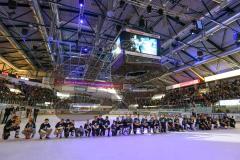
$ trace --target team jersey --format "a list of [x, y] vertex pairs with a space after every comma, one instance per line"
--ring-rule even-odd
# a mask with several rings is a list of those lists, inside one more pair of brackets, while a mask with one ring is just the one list
[[160, 123], [166, 123], [166, 119], [167, 118], [163, 117], [159, 119]]
[[55, 128], [57, 128], [64, 127], [64, 123], [62, 122], [58, 122], [55, 126]]
[[106, 121], [102, 118], [98, 118], [97, 123], [98, 121], [99, 126], [103, 126], [105, 122], [103, 121]]
[[25, 129], [30, 129], [28, 128], [35, 129], [36, 127], [34, 122], [30, 123], [29, 122], [25, 125]]
[[154, 119], [153, 122], [154, 126], [159, 126], [159, 121], [156, 119]]
[[84, 125], [84, 129], [90, 130], [91, 128], [91, 123], [85, 123]]
[[40, 126], [40, 131], [41, 129], [46, 130], [52, 127], [51, 126], [49, 123], [42, 123]]
[[152, 118], [150, 118], [148, 122], [149, 127], [150, 126], [153, 126], [154, 124], [154, 119]]
[[140, 125], [140, 121], [139, 118], [134, 118], [134, 123], [133, 121], [134, 125]]
[[109, 128], [110, 124], [110, 121], [107, 119], [105, 119], [104, 122], [104, 126], [107, 128]]

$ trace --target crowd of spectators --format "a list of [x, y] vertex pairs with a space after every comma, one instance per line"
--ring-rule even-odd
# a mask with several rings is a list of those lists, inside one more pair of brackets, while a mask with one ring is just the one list
[[[31, 106], [38, 104], [37, 103], [39, 104], [47, 102], [54, 102], [58, 100], [58, 99], [54, 91], [54, 90], [48, 88], [44, 88], [37, 86], [33, 86], [22, 83], [20, 84], [13, 83], [4, 79], [0, 79], [0, 101], [1, 103], [18, 104], [32, 105]], [[16, 91], [11, 91], [10, 88], [14, 89]]]
[[[19, 93], [11, 92], [9, 86], [14, 86], [14, 84], [4, 79], [0, 79], [0, 102], [15, 104], [18, 103], [18, 104], [23, 102], [24, 95], [21, 93]], [[16, 87], [17, 89], [17, 86]]]
[[[155, 100], [151, 100], [151, 96], [147, 95], [143, 97], [137, 96], [139, 97], [135, 98], [139, 106], [166, 106], [189, 107], [195, 107], [196, 105], [207, 106], [211, 106], [220, 100], [232, 99], [236, 99], [240, 98], [240, 79], [233, 80], [227, 80], [219, 81], [208, 83], [204, 83], [193, 86], [175, 89], [166, 91], [165, 96], [161, 99]], [[53, 104], [59, 108], [59, 105], [66, 109], [69, 105], [69, 103], [75, 103], [79, 102], [84, 103], [93, 103], [98, 104], [106, 101], [107, 100], [92, 99], [91, 96], [79, 95], [73, 96], [72, 99], [62, 100], [57, 97], [56, 93], [53, 89], [36, 86], [29, 85], [24, 83], [16, 84], [13, 83], [4, 79], [0, 79], [0, 103], [18, 104], [22, 104], [31, 106], [35, 106], [38, 104], [43, 104], [46, 102]], [[14, 92], [9, 89], [12, 88], [20, 92]], [[127, 97], [131, 99], [131, 95], [127, 95], [123, 97]], [[129, 100], [125, 98], [124, 101]], [[108, 103], [106, 104], [111, 104], [111, 101]]]
[[190, 105], [193, 107], [197, 105], [197, 104], [201, 104], [203, 106], [211, 106], [213, 105], [220, 100], [235, 99], [239, 99], [240, 97], [240, 79], [235, 79], [235, 80], [215, 81], [217, 82], [207, 83], [209, 84], [204, 83], [199, 85], [183, 88], [181, 88], [170, 90], [166, 92], [165, 97], [160, 100], [155, 100], [148, 102], [152, 105], [170, 105], [182, 107], [186, 107]]
[[[13, 83], [5, 79], [0, 79], [0, 103], [15, 104], [25, 105], [32, 106], [40, 106], [44, 108], [45, 107], [45, 102], [49, 102], [53, 108], [62, 108], [64, 109], [69, 108], [69, 104], [74, 103], [93, 103], [98, 104], [102, 102], [98, 99], [94, 99], [90, 96], [82, 95], [76, 95], [70, 98], [65, 99], [61, 99], [57, 97], [56, 92], [54, 89], [47, 88], [43, 88], [39, 86], [27, 85], [29, 84], [22, 83], [18, 83], [20, 84]], [[11, 87], [20, 92], [15, 92], [10, 90]]]
[[47, 88], [43, 88], [29, 85], [25, 84], [20, 84], [19, 87], [25, 96], [25, 102], [26, 100], [29, 104], [30, 105], [35, 105], [37, 103], [41, 104], [47, 102], [54, 102], [58, 99], [54, 91], [54, 90]]

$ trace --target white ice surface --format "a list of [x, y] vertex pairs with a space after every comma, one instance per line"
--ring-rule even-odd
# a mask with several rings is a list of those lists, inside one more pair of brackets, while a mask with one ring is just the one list
[[[154, 135], [144, 134], [146, 135], [112, 137], [80, 138], [58, 139], [42, 140], [38, 140], [38, 134], [34, 140], [12, 140], [4, 141], [0, 140], [0, 160], [240, 160], [240, 130], [239, 127], [236, 129], [218, 130], [189, 132], [173, 133]], [[53, 127], [56, 122], [58, 117], [51, 116], [50, 119]], [[40, 116], [38, 123], [40, 123], [45, 116]], [[2, 133], [2, 124], [0, 127]]]

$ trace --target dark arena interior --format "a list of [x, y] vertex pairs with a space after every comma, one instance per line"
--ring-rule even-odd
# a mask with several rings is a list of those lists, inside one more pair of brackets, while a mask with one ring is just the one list
[[7, 160], [146, 160], [240, 160], [240, 0], [0, 0], [0, 160]]

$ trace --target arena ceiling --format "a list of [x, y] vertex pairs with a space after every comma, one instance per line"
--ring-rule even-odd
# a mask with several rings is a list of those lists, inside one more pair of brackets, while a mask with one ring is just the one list
[[[13, 0], [0, 0], [0, 64], [5, 64], [15, 72], [19, 71], [23, 71], [30, 76], [46, 76], [53, 73], [60, 74], [64, 77], [71, 77], [89, 79], [93, 80], [97, 79], [111, 81], [111, 53], [109, 50], [119, 32], [118, 27], [128, 27], [141, 30], [161, 36], [162, 52], [162, 58], [161, 65], [167, 69], [163, 72], [153, 71], [132, 82], [137, 86], [148, 85], [160, 86], [160, 87], [189, 80], [239, 68], [240, 57], [238, 52], [239, 48], [232, 36], [240, 31], [240, 0], [127, 0], [123, 1], [119, 0], [85, 0], [84, 6], [80, 8], [79, 0], [18, 0], [16, 6]], [[192, 35], [193, 21], [202, 19], [204, 26], [204, 31]], [[146, 23], [145, 27], [139, 27], [139, 21], [142, 17]], [[200, 60], [196, 52], [200, 50], [203, 54]], [[148, 13], [148, 6], [152, 6], [152, 12]]]

